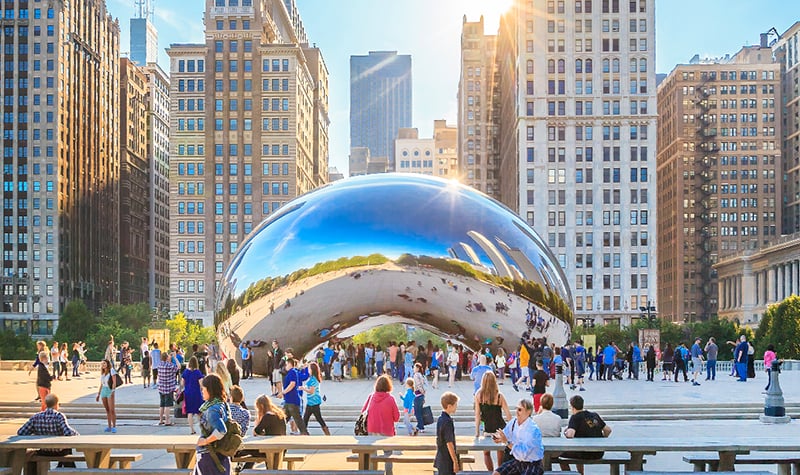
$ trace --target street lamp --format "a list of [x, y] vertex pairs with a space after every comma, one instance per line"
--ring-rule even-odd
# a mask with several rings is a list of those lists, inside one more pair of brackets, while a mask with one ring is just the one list
[[653, 323], [654, 324], [657, 318], [656, 307], [651, 305], [652, 301], [648, 301], [646, 306], [640, 306], [639, 309], [641, 313], [639, 317], [646, 320], [649, 328]]

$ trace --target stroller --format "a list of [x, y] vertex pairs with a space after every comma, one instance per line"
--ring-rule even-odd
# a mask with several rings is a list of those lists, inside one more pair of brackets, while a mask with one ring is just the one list
[[626, 364], [626, 360], [618, 358], [615, 362], [612, 372], [613, 377], [618, 380], [623, 380], [623, 375], [625, 374]]

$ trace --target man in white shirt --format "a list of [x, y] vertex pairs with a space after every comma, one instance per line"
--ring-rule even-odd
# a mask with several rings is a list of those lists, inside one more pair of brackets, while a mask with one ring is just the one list
[[551, 394], [544, 394], [541, 398], [540, 403], [541, 405], [539, 413], [533, 417], [533, 420], [539, 428], [543, 437], [561, 437], [562, 418], [551, 411], [555, 400]]

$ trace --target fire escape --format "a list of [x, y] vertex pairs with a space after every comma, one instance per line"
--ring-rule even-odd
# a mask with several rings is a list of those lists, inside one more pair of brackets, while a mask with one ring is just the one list
[[718, 150], [716, 121], [712, 119], [712, 105], [709, 99], [708, 83], [716, 79], [716, 72], [702, 72], [702, 82], [696, 87], [697, 125], [697, 141], [695, 159], [696, 179], [699, 185], [696, 190], [695, 212], [696, 256], [699, 267], [698, 275], [699, 279], [697, 308], [699, 321], [707, 321], [716, 311], [716, 303], [717, 298], [713, 282], [716, 278], [716, 270], [712, 267], [714, 263], [713, 255], [714, 251], [712, 227], [714, 223], [712, 204], [713, 193], [711, 184], [715, 177], [714, 166], [716, 162], [713, 158]]

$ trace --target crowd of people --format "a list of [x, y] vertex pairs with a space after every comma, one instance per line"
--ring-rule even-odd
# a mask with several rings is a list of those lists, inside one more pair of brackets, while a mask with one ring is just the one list
[[[267, 365], [270, 393], [255, 398], [256, 417], [252, 429], [253, 436], [309, 434], [308, 426], [312, 415], [325, 435], [331, 435], [322, 413], [322, 381], [342, 379], [344, 373], [352, 377], [375, 378], [374, 389], [362, 404], [362, 412], [367, 415], [366, 434], [394, 436], [402, 412], [407, 435], [426, 433], [426, 426], [434, 423], [432, 411], [425, 404], [429, 389], [437, 387], [440, 374], [447, 376], [448, 384], [467, 377], [473, 380], [475, 436], [491, 436], [503, 449], [483, 454], [486, 468], [496, 474], [541, 474], [542, 437], [607, 437], [611, 430], [597, 413], [585, 410], [583, 397], [576, 395], [570, 399], [571, 417], [563, 433], [560, 417], [552, 412], [554, 397], [546, 392], [557, 366], [563, 373], [567, 387], [584, 391], [584, 379], [611, 381], [625, 378], [638, 379], [643, 362], [647, 381], [654, 381], [655, 369], [660, 368], [663, 380], [679, 380], [680, 375], [697, 386], [705, 370], [706, 380], [715, 380], [718, 347], [713, 337], [706, 341], [697, 337], [691, 346], [666, 344], [663, 349], [648, 344], [642, 350], [632, 341], [623, 352], [612, 340], [595, 353], [593, 347], [585, 348], [580, 339], [558, 348], [543, 339], [521, 338], [519, 346], [508, 354], [501, 348], [476, 352], [457, 346], [417, 345], [414, 341], [398, 344], [392, 342], [385, 350], [376, 345], [329, 345], [317, 351], [311, 361], [299, 361], [291, 348], [282, 349], [275, 339], [269, 348]], [[197, 444], [197, 474], [231, 474], [231, 459], [212, 450], [213, 442], [223, 440], [233, 420], [242, 434], [249, 433], [251, 418], [239, 380], [252, 377], [253, 351], [249, 342], [241, 343], [242, 367], [232, 358], [220, 359], [212, 346], [194, 344], [189, 352], [172, 343], [162, 350], [157, 342], [143, 338], [138, 349], [143, 388], [158, 390], [159, 425], [172, 426], [174, 417], [187, 417], [190, 434], [200, 433]], [[36, 369], [37, 398], [42, 401], [41, 410], [19, 429], [19, 435], [77, 435], [58, 406], [58, 398], [51, 392], [52, 382], [64, 374], [65, 345], [54, 344], [50, 352], [45, 342], [39, 341], [37, 358], [30, 370]], [[102, 401], [107, 417], [106, 432], [116, 433], [115, 391], [122, 385], [132, 383], [131, 374], [134, 350], [126, 341], [117, 346], [111, 336], [101, 364], [97, 402]], [[435, 464], [440, 474], [456, 473], [460, 468], [452, 418], [458, 407], [458, 396], [448, 391], [440, 397], [442, 412], [434, 426], [438, 449]], [[754, 376], [753, 348], [744, 335], [739, 340], [726, 342], [734, 348], [734, 374], [742, 382]], [[521, 398], [513, 409], [498, 388], [508, 376], [515, 390], [531, 391], [531, 398]], [[80, 375], [86, 345], [75, 343], [74, 374]], [[579, 460], [603, 456], [597, 452], [576, 452], [562, 455]], [[764, 356], [767, 373], [777, 357], [771, 345]], [[393, 380], [403, 382], [403, 391], [393, 395]], [[248, 468], [250, 464], [240, 464], [237, 470]], [[391, 473], [391, 463], [386, 464], [387, 473]]]

